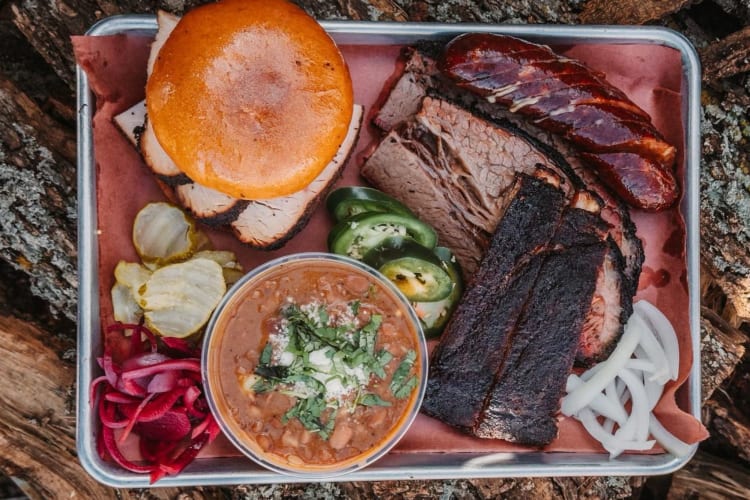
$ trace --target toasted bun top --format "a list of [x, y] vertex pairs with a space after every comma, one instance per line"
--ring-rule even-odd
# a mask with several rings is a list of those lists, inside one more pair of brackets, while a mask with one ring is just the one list
[[315, 20], [298, 7], [284, 0], [225, 0], [193, 9], [181, 19], [159, 53], [146, 89], [148, 115], [160, 144], [182, 171], [195, 182], [238, 198], [261, 199], [287, 195], [304, 188], [318, 175], [332, 158], [346, 135], [352, 113], [353, 91], [347, 66], [334, 42]]

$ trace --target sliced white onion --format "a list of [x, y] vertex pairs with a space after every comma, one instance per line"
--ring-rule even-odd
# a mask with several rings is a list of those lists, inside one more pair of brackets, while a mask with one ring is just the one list
[[584, 408], [579, 412], [578, 416], [584, 427], [597, 441], [601, 442], [603, 447], [608, 451], [614, 452], [618, 454], [610, 457], [614, 458], [624, 450], [644, 451], [652, 448], [655, 442], [654, 440], [646, 441], [636, 441], [620, 439], [607, 432], [597, 420], [593, 412], [589, 408]]
[[630, 319], [642, 329], [639, 347], [643, 349], [647, 357], [656, 367], [657, 371], [651, 374], [649, 378], [665, 383], [669, 380], [670, 375], [670, 371], [665, 352], [656, 338], [649, 324], [639, 315], [634, 313]]
[[[597, 413], [607, 418], [612, 419], [622, 426], [625, 423], [628, 417], [627, 413], [623, 405], [618, 401], [614, 402], [604, 395], [600, 393], [590, 402], [589, 407]], [[569, 375], [566, 387], [566, 391], [570, 392], [580, 386], [584, 383], [576, 374]]]
[[627, 392], [627, 387], [623, 381], [618, 378], [615, 383], [618, 396], [623, 404], [628, 400], [629, 400], [630, 396]]
[[678, 457], [683, 457], [688, 455], [693, 451], [693, 446], [680, 440], [663, 427], [656, 417], [652, 413], [649, 420], [650, 424], [649, 428], [652, 435], [667, 451]]
[[630, 359], [626, 364], [626, 368], [632, 370], [636, 370], [644, 372], [652, 373], [656, 372], [656, 368], [654, 364], [650, 361], [646, 359]]
[[624, 408], [624, 404], [620, 400], [617, 393], [616, 380], [612, 380], [605, 389], [605, 394], [608, 399], [614, 404], [621, 406]]
[[635, 436], [637, 440], [646, 440], [648, 436], [649, 423], [649, 415], [650, 409], [647, 394], [642, 380], [631, 371], [625, 368], [618, 375], [626, 384], [631, 395], [632, 404], [631, 415], [635, 420]]
[[[657, 441], [669, 452], [677, 456], [684, 456], [690, 453], [693, 447], [672, 435], [658, 421], [652, 412], [663, 394], [665, 384], [671, 379], [676, 379], [679, 367], [679, 348], [674, 330], [666, 317], [651, 304], [641, 301], [634, 305], [634, 312], [629, 319], [619, 343], [609, 358], [581, 374], [569, 376], [566, 385], [567, 395], [562, 399], [561, 410], [563, 414], [577, 418], [591, 435], [600, 442], [613, 459], [624, 451], [643, 451], [651, 449]], [[624, 406], [632, 399], [629, 415]], [[604, 416], [602, 423], [597, 419]], [[649, 432], [653, 439], [648, 441]]]
[[662, 312], [651, 303], [642, 300], [634, 303], [634, 311], [642, 316], [652, 327], [662, 346], [669, 364], [670, 378], [675, 381], [678, 378], [679, 370], [679, 346], [676, 334], [674, 328], [671, 323]]
[[615, 421], [611, 419], [605, 419], [605, 420], [602, 425], [602, 427], [607, 433], [612, 434], [614, 429]]
[[663, 393], [664, 385], [657, 382], [651, 380], [647, 378], [644, 382], [645, 389], [647, 394], [649, 405], [649, 411], [653, 410], [661, 397], [662, 393]]
[[617, 346], [608, 359], [596, 366], [601, 366], [596, 375], [562, 399], [561, 407], [563, 414], [570, 416], [575, 414], [591, 402], [616, 376], [622, 370], [638, 344], [641, 334], [641, 327], [631, 322], [633, 314], [626, 325], [625, 330]]
[[580, 375], [580, 378], [584, 381], [588, 381], [604, 368], [605, 363], [599, 363], [589, 369]]

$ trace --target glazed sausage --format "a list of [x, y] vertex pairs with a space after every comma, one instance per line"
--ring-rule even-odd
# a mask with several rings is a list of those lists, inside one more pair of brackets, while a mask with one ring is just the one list
[[457, 37], [447, 45], [440, 62], [440, 70], [461, 87], [481, 96], [490, 102], [506, 107], [512, 112], [530, 117], [535, 125], [565, 138], [577, 147], [583, 160], [619, 195], [632, 206], [654, 211], [669, 207], [677, 198], [679, 192], [674, 172], [675, 148], [666, 142], [653, 125], [648, 114], [628, 99], [624, 93], [606, 81], [603, 74], [593, 71], [581, 63], [556, 54], [547, 47], [507, 36], [488, 34], [468, 34]]

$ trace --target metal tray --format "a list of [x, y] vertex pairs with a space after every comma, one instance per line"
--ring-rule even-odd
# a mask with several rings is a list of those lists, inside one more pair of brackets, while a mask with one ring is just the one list
[[[698, 56], [688, 40], [674, 31], [656, 27], [501, 25], [414, 23], [381, 23], [333, 21], [321, 23], [340, 44], [408, 44], [420, 39], [436, 38], [474, 31], [492, 32], [519, 36], [538, 42], [554, 44], [619, 44], [632, 43], [665, 45], [681, 52], [683, 88], [688, 89], [682, 101], [686, 147], [684, 193], [681, 210], [686, 222], [687, 274], [689, 289], [689, 316], [694, 362], [687, 384], [690, 413], [700, 420], [699, 273], [699, 172], [700, 150], [699, 124], [700, 72]], [[100, 330], [95, 166], [92, 133], [92, 120], [95, 102], [85, 74], [79, 66], [78, 72], [78, 202], [79, 284], [78, 337], [77, 450], [84, 468], [98, 481], [116, 487], [144, 487], [149, 485], [147, 476], [133, 473], [101, 460], [96, 451], [97, 415], [90, 409], [89, 386], [98, 369], [95, 358], [102, 350]], [[617, 475], [654, 475], [667, 474], [683, 466], [691, 457], [678, 458], [668, 453], [653, 455], [624, 455], [611, 461], [606, 454], [524, 452], [520, 453], [392, 453], [367, 468], [339, 478], [343, 481], [541, 476]], [[311, 480], [283, 476], [266, 470], [243, 458], [199, 458], [177, 477], [167, 477], [160, 480], [157, 486], [216, 485], [222, 484], [298, 482]], [[158, 25], [152, 15], [126, 15], [108, 18], [96, 24], [88, 31], [87, 35], [154, 34]]]

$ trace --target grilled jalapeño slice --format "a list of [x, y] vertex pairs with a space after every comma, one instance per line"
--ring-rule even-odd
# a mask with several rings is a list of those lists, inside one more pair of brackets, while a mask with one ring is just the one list
[[427, 338], [433, 338], [437, 337], [441, 334], [458, 303], [463, 291], [463, 285], [460, 268], [455, 258], [449, 249], [444, 247], [436, 247], [434, 250], [435, 255], [439, 258], [443, 267], [450, 277], [454, 284], [452, 290], [448, 296], [440, 300], [430, 302], [424, 301], [415, 301], [412, 304], [422, 324], [424, 333]]
[[375, 189], [366, 187], [351, 186], [337, 189], [330, 194], [326, 201], [327, 208], [337, 222], [344, 220], [350, 217], [364, 213], [372, 212], [383, 213], [391, 213], [409, 216], [416, 217], [410, 209], [397, 200]]
[[409, 300], [416, 301], [435, 301], [443, 299], [450, 295], [454, 287], [454, 282], [443, 266], [439, 258], [430, 250], [408, 238], [398, 236], [385, 239], [365, 254], [363, 261], [369, 265], [377, 269], [400, 289]]
[[435, 248], [437, 237], [435, 232], [431, 227], [412, 216], [390, 213], [369, 212], [353, 216], [338, 223], [329, 234], [328, 243], [329, 250], [334, 253], [348, 256], [360, 260], [370, 251], [386, 239], [395, 236], [406, 237], [429, 249]]

